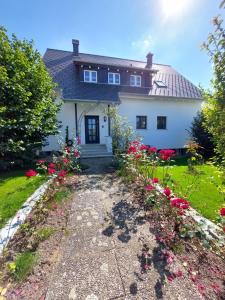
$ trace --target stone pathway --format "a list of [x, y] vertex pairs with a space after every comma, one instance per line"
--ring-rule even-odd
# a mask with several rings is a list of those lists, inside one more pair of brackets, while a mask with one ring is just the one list
[[[79, 185], [75, 194], [68, 223], [68, 233], [62, 242], [59, 258], [50, 280], [50, 285], [45, 300], [61, 300], [74, 299], [78, 300], [141, 299], [192, 300], [203, 299], [196, 291], [194, 286], [188, 278], [176, 279], [170, 283], [165, 283], [165, 278], [168, 274], [166, 263], [160, 256], [160, 245], [156, 242], [154, 234], [150, 232], [149, 225], [145, 222], [142, 211], [132, 202], [132, 195], [126, 187], [114, 174], [108, 173], [111, 168], [106, 166], [110, 159], [100, 159], [84, 162], [92, 164], [86, 173], [81, 175]], [[149, 259], [151, 267], [146, 273], [143, 267], [144, 263], [143, 256], [143, 245], [148, 246], [150, 255]], [[176, 260], [173, 264], [174, 271], [182, 268]]]

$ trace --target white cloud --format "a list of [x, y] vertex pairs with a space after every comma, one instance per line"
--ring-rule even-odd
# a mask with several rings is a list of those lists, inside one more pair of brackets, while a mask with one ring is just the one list
[[155, 42], [153, 38], [150, 34], [143, 36], [135, 41], [132, 42], [132, 47], [139, 51], [139, 55], [145, 55], [149, 52], [152, 52], [154, 48], [155, 44]]

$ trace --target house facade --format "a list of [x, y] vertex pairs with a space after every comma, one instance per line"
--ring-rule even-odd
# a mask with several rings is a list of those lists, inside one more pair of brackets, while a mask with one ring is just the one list
[[[47, 49], [43, 59], [51, 75], [58, 86], [59, 93], [58, 100], [63, 102], [58, 118], [62, 122], [61, 135], [65, 137], [67, 128], [70, 139], [74, 136], [79, 136], [84, 151], [90, 152], [100, 146], [99, 151], [110, 154], [112, 150], [110, 132], [110, 121], [107, 116], [107, 111], [111, 105], [117, 105], [119, 113], [127, 118], [128, 122], [142, 139], [145, 144], [154, 146], [160, 149], [170, 148], [175, 149], [182, 149], [189, 138], [188, 132], [194, 117], [201, 108], [202, 100], [200, 90], [170, 66], [166, 65], [153, 63], [153, 55], [148, 52], [145, 62], [112, 57], [81, 53], [79, 53], [79, 40], [72, 40], [73, 51], [66, 51], [51, 49]], [[57, 136], [50, 136], [44, 151], [58, 150]]]

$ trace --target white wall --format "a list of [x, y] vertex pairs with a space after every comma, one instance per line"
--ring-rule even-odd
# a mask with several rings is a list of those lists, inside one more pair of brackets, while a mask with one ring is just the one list
[[[187, 130], [190, 128], [193, 118], [200, 109], [202, 102], [199, 100], [183, 100], [159, 99], [136, 99], [122, 98], [121, 103], [119, 106], [119, 113], [123, 116], [127, 117], [130, 125], [135, 129], [136, 129], [136, 116], [147, 116], [147, 129], [143, 130], [136, 130], [137, 134], [143, 138], [143, 143], [154, 146], [160, 149], [171, 148], [183, 148], [189, 138]], [[167, 130], [157, 130], [157, 116], [167, 116]]]
[[[107, 109], [107, 105], [99, 103], [100, 104], [92, 103], [84, 103], [78, 102], [77, 105], [78, 127], [78, 131], [81, 138], [81, 144], [85, 144], [85, 122], [84, 115], [94, 115], [99, 116], [99, 125], [100, 143], [105, 145], [106, 141], [106, 136], [108, 136], [108, 120], [104, 123], [105, 109]], [[55, 136], [49, 136], [48, 141], [49, 145], [43, 148], [43, 151], [47, 151], [58, 150], [59, 148], [58, 140], [59, 136], [65, 140], [66, 131], [66, 127], [68, 126], [69, 132], [69, 139], [73, 138], [76, 134], [75, 117], [75, 103], [68, 102], [64, 102], [61, 107], [61, 109], [58, 115], [58, 120], [62, 122], [60, 130], [60, 134]]]

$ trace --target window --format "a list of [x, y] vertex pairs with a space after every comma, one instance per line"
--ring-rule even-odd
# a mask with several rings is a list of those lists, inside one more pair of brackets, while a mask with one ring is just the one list
[[166, 129], [167, 125], [166, 122], [167, 124], [166, 120], [167, 122], [167, 117], [165, 116], [158, 116], [157, 119], [157, 129]]
[[136, 129], [147, 129], [147, 116], [136, 116]]
[[84, 71], [84, 81], [87, 82], [97, 82], [97, 71], [85, 70]]
[[108, 73], [108, 83], [111, 84], [115, 84], [119, 85], [120, 83], [120, 74], [118, 73], [110, 73], [112, 72]]
[[130, 75], [130, 85], [133, 86], [141, 86], [141, 76], [139, 75]]
[[163, 87], [166, 88], [167, 87], [165, 83], [163, 81], [157, 80], [155, 81], [154, 81], [157, 86], [163, 88]]

